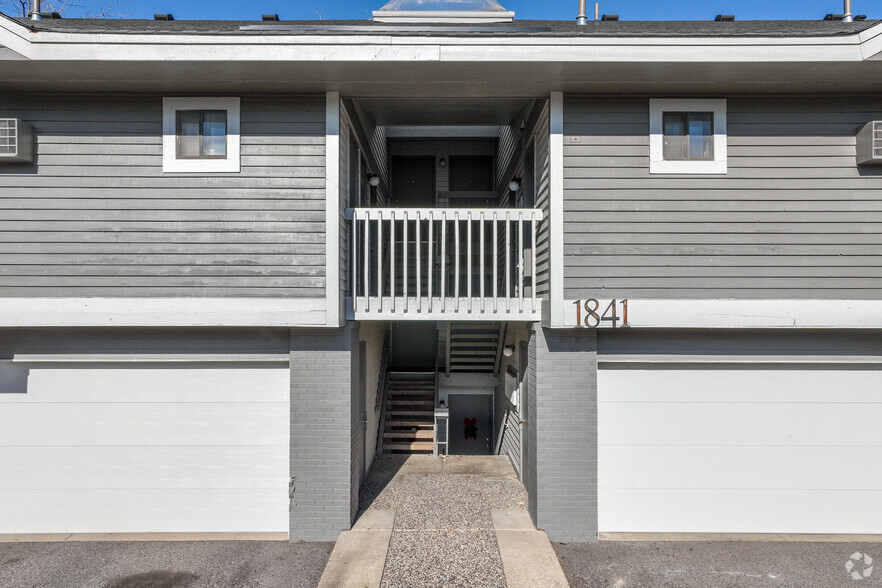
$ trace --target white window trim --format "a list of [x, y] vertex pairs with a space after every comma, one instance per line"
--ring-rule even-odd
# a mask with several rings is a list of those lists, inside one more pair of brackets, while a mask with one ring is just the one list
[[[726, 99], [650, 99], [650, 174], [727, 174], [727, 132]], [[704, 161], [681, 160], [674, 161], [665, 160], [663, 154], [663, 116], [664, 112], [712, 112], [714, 117], [714, 161]]]
[[[163, 172], [178, 173], [240, 173], [240, 97], [164, 97], [163, 102]], [[176, 144], [176, 112], [181, 110], [225, 110], [227, 114], [227, 157], [220, 159], [178, 159]]]

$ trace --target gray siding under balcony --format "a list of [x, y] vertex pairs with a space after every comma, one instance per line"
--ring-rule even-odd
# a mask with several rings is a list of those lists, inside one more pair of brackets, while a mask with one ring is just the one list
[[855, 166], [855, 133], [867, 121], [882, 118], [882, 99], [875, 97], [728, 98], [728, 172], [725, 176], [649, 175], [649, 99], [599, 98], [566, 95], [564, 116], [565, 238], [565, 298], [671, 298], [882, 299], [882, 169]]
[[241, 97], [241, 172], [236, 174], [170, 174], [162, 172], [162, 96], [104, 95], [18, 95], [0, 94], [0, 117], [18, 117], [34, 125], [37, 145], [35, 165], [0, 165], [0, 296], [68, 297], [87, 296], [136, 297], [325, 297], [325, 96]]

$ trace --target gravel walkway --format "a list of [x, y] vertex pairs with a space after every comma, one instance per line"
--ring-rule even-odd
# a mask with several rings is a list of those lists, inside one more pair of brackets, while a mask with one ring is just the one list
[[362, 507], [395, 510], [396, 516], [382, 581], [381, 588], [474, 588], [506, 588], [505, 578], [491, 518], [491, 510], [525, 509], [527, 498], [523, 485], [512, 475], [507, 479], [497, 475], [428, 473], [424, 474], [405, 474], [390, 479], [369, 479], [364, 489]]

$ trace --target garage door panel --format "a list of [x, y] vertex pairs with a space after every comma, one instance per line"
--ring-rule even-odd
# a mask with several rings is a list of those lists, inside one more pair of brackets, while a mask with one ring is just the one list
[[15, 509], [3, 509], [0, 518], [0, 533], [132, 533], [155, 532], [284, 532], [288, 531], [287, 502], [287, 489], [148, 489], [121, 492], [115, 489], [97, 490], [0, 490], [0, 503], [17, 505]]
[[[600, 401], [598, 405], [601, 442], [607, 444], [657, 445], [785, 445], [808, 446], [836, 445], [843, 446], [882, 446], [882, 404], [853, 405], [834, 402], [805, 404], [791, 403], [671, 402], [655, 401], [641, 404]], [[642, 427], [632, 427], [634, 422], [644, 423]]]
[[[263, 445], [285, 443], [290, 425], [286, 403], [244, 404], [240, 403], [43, 403], [38, 406], [22, 403], [5, 405], [0, 413], [0, 446], [35, 445], [212, 445], [221, 442], [228, 445]], [[16, 427], [17, 423], [29, 423], [27, 428]]]
[[0, 489], [61, 489], [218, 488], [267, 488], [286, 489], [288, 481], [288, 453], [283, 446], [92, 446], [58, 447], [0, 447], [0, 462], [5, 473], [0, 478]]
[[[607, 368], [600, 371], [599, 401], [650, 402], [662, 400], [666, 402], [721, 402], [778, 403], [785, 402], [814, 403], [831, 403], [830, 387], [837, 389], [835, 403], [881, 403], [880, 390], [882, 379], [882, 365], [839, 366], [834, 369], [819, 369], [817, 365], [796, 368], [777, 365], [765, 365], [745, 364], [737, 369], [722, 369], [708, 365], [693, 364], [688, 369], [676, 364], [659, 369], [637, 369], [607, 364]], [[788, 386], [781, 388], [771, 383], [786, 381]], [[770, 383], [775, 394], [770, 394]], [[614, 387], [605, 384], [609, 382], [614, 383]]]
[[92, 364], [71, 367], [67, 364], [40, 366], [36, 364], [7, 364], [0, 365], [0, 403], [15, 403], [25, 401], [29, 403], [99, 402], [154, 403], [179, 402], [224, 402], [241, 403], [264, 402], [288, 402], [290, 385], [288, 372], [273, 364], [249, 364], [246, 368], [236, 364], [213, 364], [209, 367], [195, 367], [187, 364], [177, 365], [159, 364], [155, 366], [140, 364], [117, 365], [105, 364], [99, 367]]
[[882, 380], [878, 366], [819, 370], [803, 365], [751, 366], [640, 365], [606, 370], [602, 363], [598, 376], [598, 517], [601, 532], [882, 533], [882, 447]]
[[767, 489], [874, 490], [882, 488], [882, 467], [866, 467], [870, 464], [882, 464], [882, 448], [874, 447], [842, 448], [838, 447], [686, 446], [605, 446], [599, 468], [600, 488], [608, 490], [633, 488], [658, 489], [694, 488], [699, 489]]
[[24, 379], [19, 365], [0, 364], [0, 382], [8, 385], [0, 395], [0, 461], [4, 469], [0, 481], [0, 533], [217, 532], [285, 532], [289, 526], [290, 373], [285, 363], [271, 365], [195, 363], [177, 366], [98, 364], [69, 367], [29, 365]]
[[602, 507], [599, 513], [599, 532], [718, 533], [807, 533], [878, 534], [882, 528], [882, 491], [852, 491], [845, 494], [837, 490], [809, 490], [787, 489], [774, 490], [722, 489], [655, 489], [607, 490], [600, 489], [598, 499]]

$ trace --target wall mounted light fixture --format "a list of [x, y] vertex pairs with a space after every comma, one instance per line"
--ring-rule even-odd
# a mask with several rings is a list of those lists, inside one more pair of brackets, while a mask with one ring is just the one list
[[503, 355], [506, 357], [511, 357], [514, 353], [515, 349], [514, 345], [508, 345], [503, 348]]
[[509, 182], [508, 187], [508, 189], [512, 192], [516, 192], [520, 189], [521, 183], [521, 178], [514, 178]]
[[379, 185], [380, 181], [378, 175], [372, 173], [368, 173], [367, 176], [369, 185], [375, 187]]
[[445, 158], [443, 157], [441, 157], [438, 163], [439, 167], [443, 168], [446, 167], [447, 163]]

